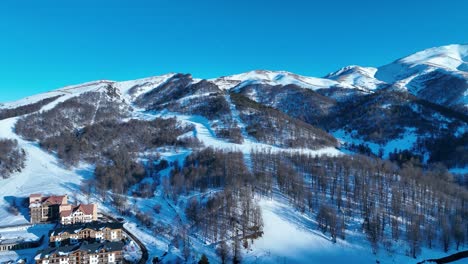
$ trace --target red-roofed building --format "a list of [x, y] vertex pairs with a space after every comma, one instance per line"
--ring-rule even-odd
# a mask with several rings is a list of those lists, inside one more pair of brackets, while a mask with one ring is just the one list
[[66, 195], [58, 196], [42, 196], [42, 194], [31, 194], [29, 198], [29, 204], [31, 220], [31, 223], [43, 223], [59, 221], [63, 224], [86, 223], [98, 220], [97, 219], [97, 204], [81, 204], [77, 206], [68, 203], [68, 198]]
[[71, 206], [60, 212], [60, 220], [62, 225], [81, 223], [87, 223], [98, 220], [97, 219], [97, 208], [96, 204], [81, 204], [77, 206]]
[[31, 223], [43, 223], [48, 222], [55, 221], [59, 219], [60, 209], [62, 205], [66, 205], [68, 202], [68, 198], [66, 195], [58, 196], [43, 196], [40, 194], [31, 194], [29, 198], [30, 217]]

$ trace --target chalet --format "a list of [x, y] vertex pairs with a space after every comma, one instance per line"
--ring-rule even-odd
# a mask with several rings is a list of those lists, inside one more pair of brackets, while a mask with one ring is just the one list
[[60, 212], [60, 221], [62, 225], [74, 224], [79, 223], [89, 223], [97, 220], [97, 204], [81, 204], [77, 206], [70, 205], [64, 206]]
[[97, 204], [81, 204], [76, 206], [68, 203], [68, 198], [66, 195], [60, 196], [44, 196], [41, 194], [31, 194], [29, 197], [30, 219], [31, 223], [43, 223], [59, 221], [63, 224], [85, 223], [95, 221], [97, 220]]
[[55, 229], [49, 233], [49, 241], [51, 246], [72, 245], [86, 241], [89, 242], [100, 242], [111, 241], [109, 242], [121, 241], [123, 238], [123, 223], [112, 223], [90, 222], [92, 223], [80, 224], [68, 225], [60, 227]]
[[67, 264], [84, 263], [82, 264], [105, 263], [119, 264], [123, 262], [123, 251], [124, 243], [120, 242], [90, 243], [84, 242], [82, 244], [57, 247], [52, 247], [38, 251], [35, 260], [35, 264], [49, 264], [54, 263]]

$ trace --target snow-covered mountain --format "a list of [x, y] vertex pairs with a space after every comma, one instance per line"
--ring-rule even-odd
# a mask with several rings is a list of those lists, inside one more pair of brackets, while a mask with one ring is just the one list
[[466, 113], [468, 109], [468, 45], [449, 45], [425, 50], [395, 61], [395, 62], [379, 67], [375, 75], [377, 79], [393, 85], [396, 89], [405, 89], [414, 95], [432, 102], [457, 109]]
[[[335, 81], [321, 78], [307, 77], [284, 71], [255, 70], [249, 72], [228, 76], [212, 79], [210, 80], [219, 86], [222, 90], [228, 90], [234, 87], [238, 89], [242, 88], [243, 86], [255, 84], [265, 84], [273, 86], [278, 85], [284, 85], [282, 86], [293, 84], [305, 88], [314, 90], [333, 87], [342, 86], [343, 84]], [[352, 88], [352, 86], [344, 84], [343, 88]]]
[[377, 74], [376, 73], [377, 78], [389, 83], [393, 83], [400, 81], [418, 73], [420, 74], [437, 69], [444, 69], [451, 72], [468, 72], [468, 45], [449, 45], [447, 46], [435, 47], [421, 51], [398, 60], [385, 66], [379, 67]]
[[[249, 72], [209, 79], [208, 81], [214, 83], [222, 90], [237, 90], [249, 85], [260, 85], [281, 86], [292, 85], [316, 91], [329, 88], [356, 89], [368, 92], [372, 92], [392, 86], [396, 88], [405, 89], [415, 95], [431, 101], [431, 99], [441, 103], [448, 102], [446, 106], [463, 103], [468, 104], [467, 98], [468, 94], [466, 81], [468, 77], [468, 44], [464, 45], [451, 45], [432, 48], [421, 51], [377, 68], [354, 65], [344, 67], [321, 78], [304, 76], [285, 71], [254, 70]], [[45, 94], [29, 97], [13, 103], [4, 103], [2, 107], [9, 108], [32, 102], [36, 100], [63, 94], [82, 93], [110, 83], [124, 96], [134, 99], [162, 84], [176, 74], [170, 73], [165, 75], [120, 82], [116, 82], [104, 80], [66, 87]], [[451, 94], [455, 90], [460, 92], [452, 96], [450, 102], [444, 100], [447, 94]], [[424, 96], [432, 90], [437, 90], [437, 94], [427, 98]], [[202, 79], [194, 79], [199, 82]]]
[[335, 80], [343, 84], [348, 84], [349, 86], [358, 87], [364, 90], [373, 91], [386, 85], [386, 83], [376, 78], [375, 75], [378, 69], [370, 67], [361, 67], [356, 65], [352, 65], [343, 68], [335, 72], [329, 74], [324, 78]]
[[[304, 208], [297, 210], [289, 205], [290, 196], [300, 186], [313, 187], [310, 177], [335, 168], [330, 164], [298, 168], [307, 164], [291, 157], [298, 155], [312, 164], [313, 157], [344, 157], [348, 154], [359, 153], [386, 159], [393, 157], [395, 162], [403, 162], [416, 157], [426, 164], [442, 163], [451, 168], [467, 169], [468, 91], [468, 45], [451, 45], [425, 50], [380, 67], [347, 66], [322, 78], [308, 77], [284, 71], [259, 70], [206, 80], [195, 78], [189, 74], [174, 73], [123, 82], [103, 80], [70, 86], [0, 105], [0, 140], [6, 139], [24, 151], [26, 159], [21, 172], [13, 171], [0, 177], [0, 193], [6, 197], [21, 197], [33, 192], [51, 192], [76, 193], [76, 199], [92, 199], [107, 213], [121, 214], [110, 201], [116, 192], [128, 198], [133, 215], [127, 216], [128, 226], [147, 243], [151, 256], [161, 256], [166, 252], [174, 261], [184, 257], [171, 236], [181, 230], [172, 229], [176, 218], [180, 226], [190, 226], [185, 232], [194, 231], [184, 210], [195, 197], [201, 204], [214, 197], [222, 188], [213, 184], [230, 182], [219, 175], [237, 176], [242, 170], [241, 162], [254, 173], [263, 154], [269, 157], [259, 163], [269, 167], [271, 162], [281, 160], [270, 169], [250, 175], [267, 183], [279, 175], [295, 177], [290, 185], [278, 180], [287, 190], [276, 187], [253, 200], [259, 207], [265, 221], [264, 236], [244, 251], [247, 261], [252, 263], [262, 257], [267, 264], [283, 261], [306, 263], [311, 260], [331, 262], [353, 259], [355, 263], [384, 261], [380, 263], [399, 263], [413, 261], [395, 248], [393, 257], [386, 257], [386, 253], [372, 254], [364, 235], [355, 231], [362, 227], [362, 223], [349, 223], [355, 230], [346, 231], [347, 238], [331, 244], [331, 238], [314, 229], [316, 212], [305, 212]], [[194, 232], [190, 238], [192, 250], [207, 253], [214, 261], [217, 243]], [[25, 216], [10, 214], [8, 198], [0, 201], [0, 225], [25, 223]], [[159, 219], [155, 228], [138, 227], [144, 213], [148, 213], [152, 219]], [[158, 176], [149, 177], [143, 173], [149, 160], [157, 160]], [[91, 184], [101, 189], [98, 193], [83, 195], [83, 184]], [[283, 239], [276, 231], [285, 229], [299, 240]], [[195, 164], [219, 164], [213, 172], [208, 167], [197, 170]], [[151, 187], [150, 198], [129, 198], [140, 194]], [[298, 175], [308, 169], [313, 172], [302, 180]], [[424, 249], [425, 256], [437, 255], [431, 249]], [[294, 166], [283, 168], [286, 161], [298, 162]], [[206, 147], [223, 150], [229, 154], [209, 151]], [[210, 178], [201, 180], [197, 178], [209, 173]], [[324, 256], [322, 250], [339, 257]], [[409, 151], [404, 153], [392, 153], [395, 149]], [[114, 175], [120, 176], [118, 181], [109, 181]], [[288, 243], [292, 243], [295, 248], [288, 252]], [[233, 171], [229, 170], [229, 162], [235, 163]], [[153, 212], [158, 205], [162, 213]], [[233, 159], [223, 160], [224, 154]], [[263, 188], [261, 184], [251, 189]]]
[[[380, 148], [386, 149], [388, 142], [405, 136], [405, 131], [417, 131], [410, 145], [401, 146], [401, 150], [415, 148], [416, 139], [423, 139], [430, 135], [443, 138], [448, 134], [459, 136], [466, 132], [466, 117], [468, 101], [467, 45], [450, 45], [425, 50], [377, 68], [355, 66], [347, 66], [322, 78], [308, 77], [284, 71], [259, 70], [206, 80], [197, 79], [189, 75], [172, 73], [160, 76], [121, 82], [104, 80], [66, 87], [40, 95], [32, 96], [16, 102], [2, 104], [2, 109], [12, 109], [37, 102], [44, 99], [57, 97], [59, 98], [42, 110], [49, 110], [59, 103], [88, 92], [97, 92], [104, 91], [108, 94], [113, 94], [128, 106], [149, 110], [166, 111], [182, 114], [197, 115], [205, 117], [212, 134], [233, 143], [240, 143], [247, 138], [255, 139], [250, 134], [255, 133], [253, 123], [248, 124], [238, 115], [252, 112], [252, 108], [239, 112], [231, 98], [233, 94], [240, 94], [253, 101], [258, 103], [257, 108], [263, 105], [279, 110], [287, 115], [305, 123], [299, 126], [304, 127], [308, 124], [341, 135], [340, 129], [353, 133], [352, 142], [367, 142], [376, 155]], [[392, 124], [392, 133], [382, 133], [382, 127], [387, 127], [384, 120]], [[275, 122], [274, 128], [287, 121], [283, 118]], [[406, 111], [407, 119], [400, 116], [396, 111]], [[421, 150], [419, 154], [425, 154], [428, 159], [431, 151]], [[282, 142], [276, 141], [276, 146], [287, 146]], [[380, 117], [380, 121], [376, 122], [375, 117]], [[420, 150], [428, 147], [419, 146]], [[387, 149], [386, 154], [393, 150]]]

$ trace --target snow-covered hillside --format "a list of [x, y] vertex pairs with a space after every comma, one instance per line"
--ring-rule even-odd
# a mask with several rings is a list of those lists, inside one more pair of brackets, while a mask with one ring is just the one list
[[447, 45], [449, 46], [436, 47], [421, 51], [378, 68], [375, 77], [380, 80], [393, 85], [399, 89], [405, 89], [415, 95], [427, 100], [449, 106], [461, 106], [468, 110], [468, 85], [467, 81], [468, 77], [468, 45]]
[[437, 47], [424, 50], [411, 55], [397, 61], [400, 63], [412, 65], [424, 65], [441, 68], [445, 68], [449, 70], [456, 71], [467, 71], [468, 61], [468, 45], [449, 45], [447, 46]]
[[[386, 160], [395, 149], [413, 151], [424, 156], [422, 162], [429, 162], [431, 154], [446, 145], [451, 155], [446, 163], [465, 171], [462, 148], [453, 147], [446, 142], [463, 142], [468, 127], [466, 114], [463, 109], [468, 109], [468, 45], [450, 45], [422, 51], [378, 68], [354, 66], [345, 67], [322, 78], [308, 77], [284, 71], [270, 71], [260, 70], [205, 80], [194, 78], [190, 75], [173, 73], [135, 80], [121, 81], [101, 80], [67, 87], [0, 105], [0, 113], [7, 111], [6, 118], [0, 118], [0, 139], [15, 139], [26, 154], [25, 168], [4, 179], [0, 176], [0, 226], [29, 223], [27, 208], [22, 208], [18, 215], [12, 214], [8, 207], [32, 193], [69, 194], [73, 199], [97, 202], [101, 211], [121, 216], [112, 202], [115, 194], [108, 190], [87, 195], [82, 194], [83, 185], [90, 184], [95, 177], [95, 168], [111, 161], [95, 162], [95, 157], [106, 156], [110, 149], [124, 146], [144, 165], [150, 155], [168, 163], [156, 177], [145, 176], [122, 194], [128, 202], [127, 228], [137, 234], [147, 246], [151, 257], [165, 256], [166, 261], [183, 259], [185, 254], [174, 237], [182, 225], [194, 233], [188, 234], [194, 261], [204, 252], [213, 264], [220, 262], [216, 250], [219, 243], [209, 238], [202, 238], [186, 215], [186, 209], [194, 197], [204, 203], [223, 188], [203, 188], [187, 190], [175, 198], [167, 189], [193, 168], [180, 172], [176, 165], [182, 166], [187, 157], [206, 147], [240, 153], [249, 170], [254, 170], [254, 159], [258, 152], [266, 153], [277, 160], [293, 154], [302, 154], [309, 162], [315, 157], [345, 157], [356, 152], [357, 145], [365, 145], [375, 157], [379, 151]], [[438, 248], [428, 249], [424, 244], [417, 260], [408, 256], [407, 245], [401, 241], [393, 245], [392, 253], [382, 250], [374, 254], [363, 230], [361, 216], [352, 218], [347, 226], [346, 240], [338, 239], [334, 244], [328, 232], [317, 231], [317, 212], [297, 209], [288, 194], [280, 191], [279, 183], [274, 183], [271, 191], [253, 195], [261, 210], [264, 225], [263, 236], [248, 243], [252, 246], [242, 250], [245, 263], [300, 263], [323, 262], [372, 263], [409, 263], [446, 254]], [[160, 128], [150, 122], [157, 120], [167, 120], [176, 118], [171, 136], [163, 135]], [[311, 191], [313, 183], [310, 174], [297, 183], [293, 182], [289, 187]], [[0, 253], [0, 262], [25, 255], [30, 258], [35, 253], [31, 250], [5, 254]], [[266, 167], [254, 177], [275, 177], [280, 174]], [[141, 188], [154, 186], [150, 197], [136, 197]], [[334, 165], [312, 166], [315, 174], [324, 173]], [[304, 171], [282, 170], [283, 175], [300, 177]], [[142, 215], [148, 215], [155, 226], [145, 227]], [[63, 162], [71, 156], [80, 160], [70, 164]], [[326, 191], [321, 200], [334, 196]], [[99, 135], [100, 139], [91, 140], [88, 135]], [[151, 142], [152, 146], [140, 146], [141, 142]], [[135, 133], [122, 135], [118, 131], [131, 131]], [[403, 227], [405, 219], [395, 218]], [[94, 155], [81, 155], [90, 149]], [[216, 167], [216, 177], [223, 173]], [[325, 189], [332, 185], [321, 182]], [[208, 172], [206, 168], [195, 175]], [[135, 127], [145, 131], [130, 130]]]
[[440, 68], [456, 73], [464, 74], [462, 73], [467, 71], [468, 45], [447, 45], [449, 46], [444, 46], [427, 49], [395, 61], [391, 63], [378, 68], [378, 70], [375, 76], [379, 79], [388, 83], [393, 83], [404, 80], [413, 75], [424, 73]]

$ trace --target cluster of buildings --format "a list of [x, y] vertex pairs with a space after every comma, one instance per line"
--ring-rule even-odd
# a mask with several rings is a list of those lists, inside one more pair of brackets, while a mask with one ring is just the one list
[[97, 222], [97, 206], [94, 204], [82, 204], [74, 205], [68, 203], [68, 198], [66, 195], [60, 196], [44, 196], [41, 194], [32, 194], [29, 198], [29, 203], [31, 223], [41, 223], [60, 222], [60, 226], [50, 231], [49, 236], [49, 244], [47, 248], [38, 251], [35, 258], [36, 264], [76, 264], [81, 263], [86, 264], [109, 263], [118, 264], [124, 262], [123, 253], [124, 245], [123, 241], [124, 237], [122, 223]]
[[123, 263], [123, 258], [122, 254], [123, 242], [116, 242], [88, 243], [84, 242], [80, 244], [57, 247], [52, 247], [39, 251], [35, 259], [37, 264], [50, 264], [54, 263], [67, 264], [79, 264], [116, 263]]
[[123, 233], [122, 231], [123, 227], [123, 223], [112, 223], [90, 222], [92, 223], [80, 224], [68, 225], [57, 228], [51, 231], [49, 235], [49, 242], [51, 246], [73, 245], [78, 243], [81, 241], [93, 242], [112, 241], [121, 241], [123, 238]]
[[49, 247], [45, 249], [38, 251], [35, 258], [36, 264], [50, 264], [54, 263], [67, 264], [75, 264], [81, 263], [85, 264], [102, 263], [123, 263], [123, 253], [124, 243], [121, 241], [124, 239], [123, 232], [123, 223], [111, 223], [89, 222], [91, 223], [66, 225], [52, 230], [49, 234]]
[[31, 194], [29, 198], [30, 219], [31, 223], [40, 223], [59, 222], [63, 225], [92, 222], [97, 220], [97, 204], [83, 204], [75, 205], [69, 204], [67, 195], [57, 196], [44, 196], [41, 194]]

